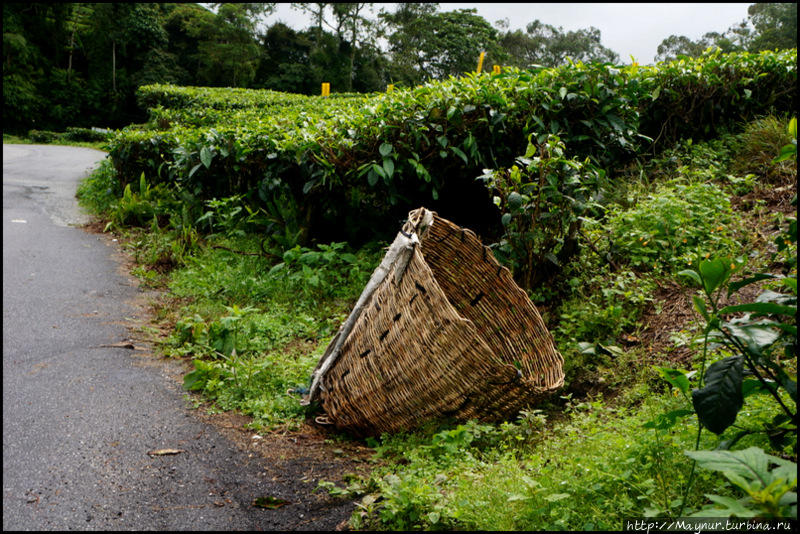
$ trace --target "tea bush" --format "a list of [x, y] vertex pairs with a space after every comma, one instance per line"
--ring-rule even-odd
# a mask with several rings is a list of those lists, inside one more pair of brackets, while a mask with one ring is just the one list
[[498, 194], [493, 200], [503, 213], [501, 221], [505, 229], [504, 237], [494, 248], [496, 254], [510, 264], [521, 287], [531, 289], [549, 283], [579, 250], [578, 244], [583, 220], [596, 205], [605, 177], [605, 172], [592, 165], [588, 160], [567, 159], [565, 153], [566, 147], [559, 137], [550, 134], [542, 144], [529, 143], [525, 156], [517, 159], [519, 166], [498, 170], [487, 176], [487, 187]]
[[[530, 133], [539, 144], [550, 134], [557, 134], [579, 160], [588, 157], [603, 168], [623, 161], [651, 145], [646, 136], [668, 144], [682, 137], [709, 136], [734, 123], [774, 108], [793, 109], [796, 81], [796, 51], [714, 54], [649, 67], [571, 64], [555, 69], [505, 70], [500, 74], [475, 75], [374, 96], [312, 97], [243, 90], [228, 95], [218, 89], [151, 86], [139, 92], [143, 106], [193, 110], [189, 113], [157, 111], [171, 127], [160, 131], [126, 128], [111, 143], [111, 154], [123, 184], [136, 179], [141, 172], [179, 186], [201, 200], [242, 194], [255, 205], [290, 195], [309, 236], [324, 236], [332, 221], [348, 220], [346, 240], [402, 218], [409, 206], [426, 205], [490, 235], [500, 232], [499, 217], [485, 193], [471, 181], [485, 168], [509, 167], [523, 151]], [[198, 109], [212, 118], [194, 120]]]

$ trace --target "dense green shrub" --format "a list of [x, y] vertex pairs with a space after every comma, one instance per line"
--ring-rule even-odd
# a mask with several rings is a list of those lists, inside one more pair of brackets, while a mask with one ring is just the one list
[[60, 137], [60, 134], [56, 132], [43, 130], [31, 130], [28, 132], [28, 136], [34, 143], [51, 143]]
[[628, 261], [631, 265], [645, 270], [665, 268], [669, 270], [681, 269], [688, 265], [697, 265], [698, 261], [713, 254], [729, 252], [736, 244], [732, 238], [733, 230], [731, 224], [734, 219], [727, 193], [712, 183], [675, 183], [663, 184], [655, 192], [640, 200], [634, 208], [623, 210], [616, 207], [610, 210], [607, 226], [613, 243], [612, 253], [623, 261]]
[[[335, 224], [351, 232], [340, 239], [379, 227], [390, 232], [411, 206], [425, 204], [492, 237], [500, 234], [500, 217], [483, 188], [472, 180], [485, 168], [508, 167], [524, 151], [526, 138], [532, 134], [538, 144], [549, 134], [556, 134], [569, 146], [570, 154], [608, 168], [651, 146], [640, 132], [664, 142], [682, 136], [709, 135], [732, 123], [778, 107], [790, 110], [795, 104], [796, 50], [755, 54], [715, 54], [648, 67], [571, 64], [556, 69], [504, 70], [502, 74], [473, 75], [371, 97], [344, 97], [336, 99], [240, 90], [225, 98], [220, 90], [155, 86], [140, 93], [141, 103], [192, 111], [155, 111], [167, 130], [125, 129], [112, 142], [111, 155], [124, 183], [136, 179], [143, 170], [148, 176], [173, 183], [201, 199], [243, 194], [256, 205], [289, 196], [301, 212], [298, 216], [310, 236], [322, 237]], [[196, 110], [235, 110], [233, 116], [207, 111], [212, 117], [198, 120]]]
[[90, 128], [68, 127], [63, 135], [67, 140], [89, 142], [101, 142], [106, 141], [113, 135], [111, 132], [103, 130], [95, 130]]
[[550, 281], [579, 250], [578, 243], [583, 217], [596, 202], [605, 178], [605, 172], [590, 164], [588, 160], [566, 159], [564, 143], [557, 136], [551, 135], [540, 146], [530, 143], [524, 157], [518, 158], [517, 164], [508, 169], [500, 169], [489, 175], [487, 186], [497, 193], [493, 200], [503, 213], [501, 221], [505, 229], [504, 238], [496, 245], [495, 252], [511, 266], [522, 288], [532, 289]]
[[739, 53], [723, 54], [717, 49], [698, 58], [685, 57], [671, 62], [660, 63], [652, 67], [639, 67], [640, 75], [636, 76], [641, 82], [641, 90], [650, 93], [652, 99], [642, 99], [640, 132], [667, 146], [683, 138], [707, 139], [715, 136], [724, 128], [751, 119], [772, 109], [779, 110], [797, 109], [797, 67], [796, 50], [766, 51], [759, 53]]

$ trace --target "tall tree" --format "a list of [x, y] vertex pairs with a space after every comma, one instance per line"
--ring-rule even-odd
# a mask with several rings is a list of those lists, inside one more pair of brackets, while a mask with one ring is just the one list
[[176, 4], [167, 4], [164, 17], [164, 28], [168, 36], [168, 51], [174, 55], [176, 66], [172, 74], [176, 79], [176, 83], [183, 85], [198, 85], [201, 79], [199, 75], [203, 61], [203, 57], [199, 50], [199, 43], [208, 37], [206, 30], [210, 31], [214, 28], [216, 16], [213, 12], [206, 8], [197, 4], [187, 3], [180, 3]]
[[749, 6], [748, 11], [749, 19], [754, 28], [754, 36], [749, 44], [748, 49], [753, 52], [765, 50], [797, 48], [797, 3], [757, 3]]
[[68, 27], [75, 5], [70, 3], [57, 4], [39, 3], [3, 3], [3, 74], [4, 126], [7, 130], [23, 132], [32, 127], [43, 129], [52, 128], [67, 117], [72, 117], [75, 122], [80, 121], [82, 94], [69, 95], [71, 91], [82, 84], [77, 80], [71, 80], [67, 68], [69, 64], [69, 44], [70, 32]]
[[423, 45], [433, 34], [434, 16], [438, 9], [438, 3], [401, 3], [393, 13], [382, 9], [379, 15], [379, 20], [383, 23], [382, 34], [388, 39], [390, 62], [389, 67], [390, 75], [394, 81], [410, 85], [417, 85], [425, 78], [426, 58], [423, 52]]
[[319, 90], [312, 75], [310, 64], [310, 53], [317, 45], [316, 39], [320, 37], [311, 29], [305, 32], [299, 32], [280, 22], [274, 24], [268, 28], [263, 37], [259, 67], [256, 76], [256, 87], [283, 91], [290, 90], [297, 93], [310, 94]]
[[[603, 46], [601, 42], [601, 31], [594, 27], [565, 32], [562, 27], [557, 27], [535, 20], [528, 24], [524, 33], [520, 30], [508, 31], [500, 36], [500, 44], [508, 55], [508, 62], [513, 66], [526, 67], [532, 64], [554, 67], [566, 63], [568, 59], [585, 62], [618, 62], [618, 55], [613, 51]], [[501, 26], [507, 26], [507, 22], [501, 20]]]
[[291, 8], [302, 11], [311, 15], [314, 22], [315, 35], [316, 37], [315, 44], [315, 48], [317, 48], [321, 45], [323, 28], [323, 24], [327, 24], [325, 17], [325, 10], [331, 3], [292, 3]]
[[760, 3], [750, 5], [748, 9], [748, 18], [730, 27], [725, 33], [708, 32], [701, 38], [695, 41], [685, 36], [672, 35], [663, 40], [659, 46], [656, 61], [676, 59], [680, 54], [695, 57], [699, 56], [709, 47], [718, 48], [723, 52], [742, 50], [753, 52], [764, 50], [797, 48], [797, 3]]
[[214, 5], [218, 10], [212, 26], [206, 25], [194, 34], [201, 40], [198, 46], [200, 57], [200, 67], [197, 74], [211, 85], [225, 85], [247, 87], [254, 79], [259, 57], [259, 50], [256, 32], [258, 17], [274, 12], [274, 4], [260, 3], [224, 3]]
[[355, 60], [357, 47], [366, 37], [374, 27], [370, 20], [363, 16], [363, 12], [373, 4], [369, 3], [335, 3], [333, 6], [333, 12], [338, 24], [338, 29], [343, 29], [348, 38], [349, 50], [349, 72], [346, 89], [349, 93], [353, 88], [353, 80], [355, 72]]
[[497, 31], [474, 9], [460, 9], [448, 12], [437, 12], [437, 4], [401, 4], [394, 13], [381, 12], [380, 18], [389, 29], [387, 33], [393, 65], [390, 69], [392, 75], [407, 83], [415, 84], [427, 79], [441, 79], [475, 70], [481, 51], [497, 54], [501, 51], [497, 44]]
[[441, 79], [451, 75], [459, 75], [476, 69], [480, 52], [487, 52], [490, 56], [501, 52], [497, 40], [497, 31], [482, 17], [477, 14], [477, 10], [473, 8], [438, 13], [433, 16], [433, 37], [423, 43], [422, 51], [426, 58], [427, 67], [434, 78]]

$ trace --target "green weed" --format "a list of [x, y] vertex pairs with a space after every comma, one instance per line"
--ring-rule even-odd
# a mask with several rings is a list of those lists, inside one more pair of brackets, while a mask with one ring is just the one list
[[766, 184], [777, 185], [789, 183], [796, 180], [797, 174], [797, 168], [796, 159], [790, 159], [777, 163], [773, 162], [783, 146], [790, 144], [793, 138], [785, 126], [788, 121], [773, 115], [769, 115], [748, 123], [739, 137], [732, 166], [735, 173], [740, 175], [755, 174], [762, 177], [762, 181]]
[[727, 194], [713, 183], [686, 183], [681, 179], [662, 185], [630, 209], [610, 208], [608, 216], [607, 227], [613, 243], [612, 251], [615, 257], [641, 270], [673, 271], [693, 265], [713, 254], [729, 253], [737, 248], [738, 244], [734, 239], [734, 217]]
[[110, 159], [103, 159], [91, 175], [79, 184], [76, 196], [81, 203], [91, 212], [100, 215], [105, 215], [110, 213], [112, 207], [122, 194], [122, 188], [117, 176], [116, 172]]

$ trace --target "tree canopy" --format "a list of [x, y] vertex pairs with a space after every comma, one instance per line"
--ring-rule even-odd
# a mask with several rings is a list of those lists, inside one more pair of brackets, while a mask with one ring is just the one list
[[661, 61], [675, 59], [680, 56], [699, 57], [707, 48], [718, 48], [723, 52], [743, 51], [756, 52], [764, 50], [789, 49], [797, 47], [797, 3], [757, 3], [749, 6], [747, 19], [730, 27], [724, 33], [708, 32], [699, 39], [693, 40], [685, 36], [672, 35], [664, 39], [658, 47], [655, 59]]

